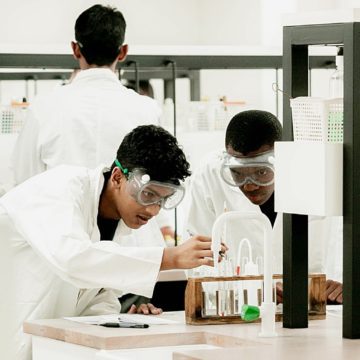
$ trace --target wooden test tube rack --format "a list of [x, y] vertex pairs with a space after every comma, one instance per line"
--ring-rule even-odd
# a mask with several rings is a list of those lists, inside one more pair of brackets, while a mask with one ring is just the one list
[[[236, 323], [245, 323], [239, 315], [226, 315], [222, 316], [218, 315], [204, 315], [203, 306], [204, 308], [203, 289], [203, 283], [218, 282], [229, 282], [258, 280], [262, 281], [264, 276], [234, 276], [232, 277], [212, 277], [190, 278], [189, 277], [185, 293], [185, 307], [186, 323], [194, 325]], [[309, 320], [320, 319], [325, 319], [326, 315], [326, 276], [323, 274], [309, 274]], [[276, 275], [273, 275], [274, 283], [278, 280], [282, 280], [282, 275]], [[276, 313], [276, 321], [282, 321], [282, 313]], [[259, 319], [255, 321], [262, 321]]]

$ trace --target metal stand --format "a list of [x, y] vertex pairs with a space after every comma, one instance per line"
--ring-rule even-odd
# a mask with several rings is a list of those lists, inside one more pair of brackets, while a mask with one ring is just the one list
[[[343, 250], [343, 337], [355, 339], [360, 338], [360, 275], [360, 182], [358, 176], [360, 172], [360, 29], [360, 22], [335, 24], [296, 26], [284, 27], [283, 50], [284, 92], [294, 97], [308, 95], [308, 46], [322, 44], [343, 44], [344, 48], [344, 159], [343, 204], [344, 227]], [[287, 214], [284, 219], [284, 327], [294, 328], [307, 327], [307, 319], [305, 299], [307, 295], [307, 287], [305, 269], [308, 257], [307, 250], [307, 231], [305, 231], [305, 217], [299, 215]], [[292, 140], [291, 112], [289, 99], [284, 95], [283, 113], [284, 123], [284, 140]]]

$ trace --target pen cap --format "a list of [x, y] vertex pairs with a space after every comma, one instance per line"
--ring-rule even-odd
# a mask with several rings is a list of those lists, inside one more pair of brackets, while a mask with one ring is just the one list
[[148, 324], [142, 324], [134, 327], [143, 328], [149, 328], [150, 325]]

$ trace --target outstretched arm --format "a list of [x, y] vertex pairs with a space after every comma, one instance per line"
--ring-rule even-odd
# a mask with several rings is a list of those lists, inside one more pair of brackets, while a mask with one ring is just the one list
[[[165, 248], [160, 269], [162, 270], [177, 269], [188, 269], [197, 267], [202, 265], [206, 265], [213, 266], [213, 253], [211, 249], [211, 238], [209, 237], [197, 235], [192, 237], [181, 245], [176, 247]], [[227, 251], [227, 247], [222, 243], [221, 253], [225, 253]]]

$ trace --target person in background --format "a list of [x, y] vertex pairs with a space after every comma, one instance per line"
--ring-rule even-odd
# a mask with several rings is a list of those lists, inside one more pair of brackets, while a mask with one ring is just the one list
[[[62, 165], [33, 177], [6, 193], [0, 200], [0, 219], [2, 240], [11, 246], [11, 258], [14, 274], [12, 281], [15, 295], [13, 321], [9, 326], [16, 332], [14, 337], [17, 347], [18, 359], [28, 359], [30, 352], [29, 341], [20, 329], [25, 320], [95, 314], [119, 313], [120, 307], [118, 296], [127, 292], [137, 293], [150, 297], [159, 271], [174, 268], [186, 269], [204, 265], [212, 265], [211, 238], [201, 236], [193, 237], [180, 246], [172, 248], [154, 247], [121, 247], [121, 237], [153, 221], [160, 208], [173, 209], [183, 200], [184, 190], [180, 183], [189, 175], [189, 165], [175, 138], [164, 129], [151, 125], [137, 127], [123, 139], [110, 169], [101, 166], [95, 169], [74, 166]], [[223, 245], [222, 251], [227, 251]]]
[[[138, 93], [141, 95], [144, 95], [154, 99], [154, 91], [152, 86], [149, 80], [139, 80], [139, 89]], [[135, 91], [136, 91], [136, 82], [133, 80], [127, 80], [126, 84], [125, 85], [127, 88], [132, 89]]]
[[[282, 135], [282, 128], [278, 119], [272, 114], [266, 111], [248, 110], [234, 116], [226, 129], [225, 142], [225, 153], [221, 151], [212, 154], [203, 165], [191, 178], [191, 202], [188, 216], [187, 225], [188, 233], [210, 235], [213, 224], [218, 216], [222, 214], [225, 206], [227, 211], [261, 212], [268, 217], [273, 227], [273, 253], [275, 257], [275, 265], [274, 272], [282, 273], [282, 218], [274, 211], [274, 141], [281, 141]], [[342, 303], [342, 285], [340, 281], [341, 276], [335, 263], [341, 263], [341, 255], [335, 249], [340, 242], [338, 236], [328, 233], [330, 221], [338, 227], [337, 218], [309, 217], [309, 272], [315, 272], [326, 273], [329, 278], [327, 282], [327, 296], [328, 302]], [[247, 238], [251, 241], [253, 252], [259, 256], [263, 254], [262, 233], [262, 228], [255, 222], [248, 220], [226, 225], [229, 242], [229, 252], [235, 257], [240, 240], [239, 236]], [[278, 300], [282, 301], [282, 289], [279, 285], [278, 292]]]
[[[142, 124], [158, 124], [160, 109], [154, 100], [146, 96], [142, 96], [122, 85], [115, 72], [118, 62], [125, 60], [129, 47], [124, 43], [126, 27], [126, 22], [121, 12], [113, 8], [95, 4], [80, 14], [75, 23], [75, 41], [71, 42], [73, 54], [79, 65], [80, 70], [75, 73], [71, 82], [67, 85], [55, 88], [51, 93], [38, 97], [30, 107], [27, 119], [17, 141], [13, 154], [14, 181], [18, 184], [33, 176], [61, 164], [76, 165], [95, 169], [98, 165], [111, 163], [114, 150], [125, 135], [135, 127]], [[148, 224], [142, 229], [131, 234], [128, 241], [123, 237], [124, 242], [142, 246], [160, 246], [163, 242], [162, 234], [154, 224]], [[142, 307], [131, 307], [132, 312], [141, 310], [148, 314], [148, 308], [137, 304]], [[158, 313], [159, 310], [150, 305], [153, 313]]]
[[19, 136], [13, 155], [13, 166], [16, 185], [30, 177], [60, 164], [70, 164], [93, 168], [101, 164], [109, 164], [113, 155], [113, 149], [117, 147], [119, 140], [135, 127], [144, 124], [159, 124], [160, 109], [154, 100], [146, 96], [142, 96], [122, 85], [115, 72], [118, 62], [125, 60], [129, 47], [124, 43], [126, 23], [122, 13], [114, 8], [98, 5], [94, 5], [80, 14], [75, 23], [75, 41], [71, 42], [73, 54], [79, 64], [80, 70], [70, 84], [55, 88], [51, 93], [37, 98], [29, 109], [29, 115]]
[[[171, 220], [168, 213], [167, 215], [164, 211], [160, 211], [160, 212], [156, 219], [159, 225], [162, 234], [165, 240], [169, 240], [175, 242], [175, 235], [174, 230], [171, 224]], [[139, 89], [138, 93], [141, 95], [147, 96], [154, 99], [154, 91], [152, 86], [149, 80], [139, 80]], [[136, 82], [133, 80], [127, 80], [125, 86], [130, 89], [136, 91]]]

